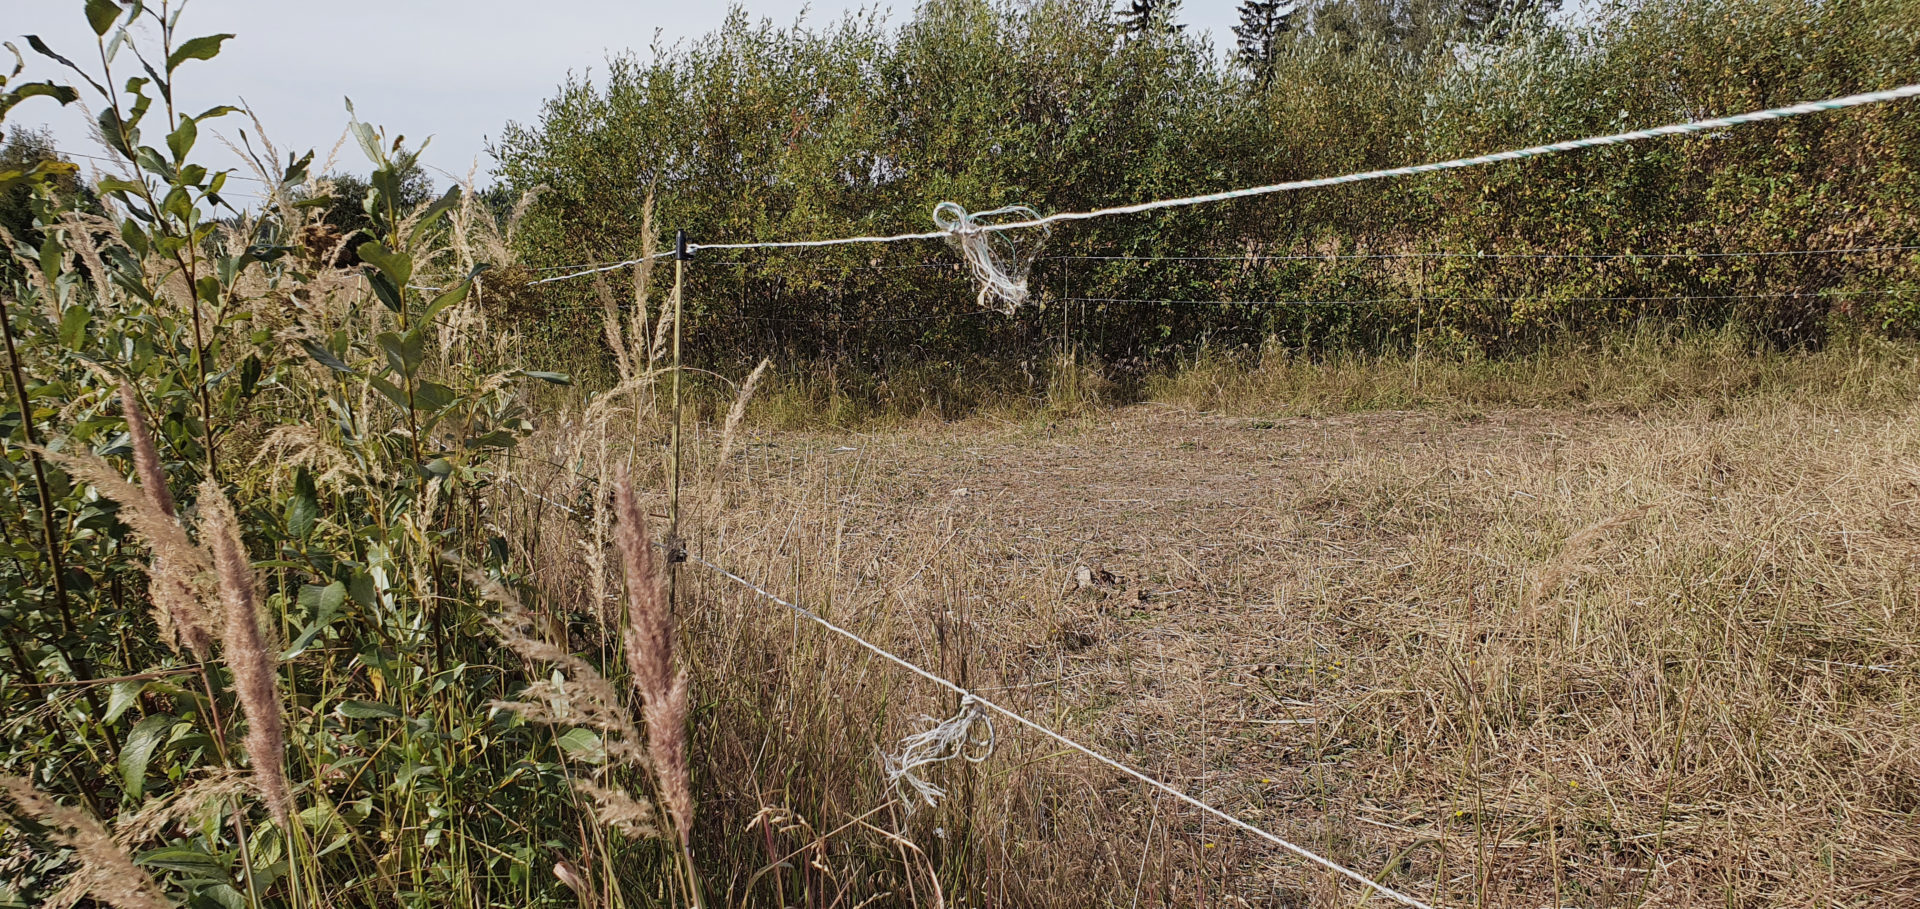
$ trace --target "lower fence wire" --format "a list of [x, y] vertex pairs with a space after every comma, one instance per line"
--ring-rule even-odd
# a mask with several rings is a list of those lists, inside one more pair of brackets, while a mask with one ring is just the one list
[[1429, 905], [1338, 864], [1307, 849], [1229, 814], [1143, 772], [1121, 763], [958, 685], [876, 645], [804, 607], [779, 596], [759, 585], [689, 551], [686, 557], [688, 563], [699, 565], [753, 592], [761, 598], [785, 608], [855, 643], [876, 655], [938, 686], [960, 695], [970, 703], [986, 708], [1140, 782], [1165, 793], [1217, 819], [1328, 870], [1332, 871], [1413, 909], [1435, 909]]

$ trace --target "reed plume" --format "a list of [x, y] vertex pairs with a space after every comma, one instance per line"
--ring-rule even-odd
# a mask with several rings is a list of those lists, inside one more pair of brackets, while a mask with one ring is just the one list
[[[203, 662], [210, 656], [212, 618], [190, 580], [170, 570], [164, 554], [155, 551], [149, 568], [150, 599], [154, 607], [154, 617], [164, 639], [177, 649], [183, 646]], [[177, 511], [160, 458], [156, 440], [147, 423], [138, 393], [128, 382], [121, 380], [119, 388], [123, 412], [132, 446], [134, 466], [142, 490], [151, 501], [151, 508], [177, 523]]]
[[662, 804], [683, 842], [687, 838], [693, 813], [686, 759], [686, 722], [688, 707], [688, 677], [673, 666], [674, 621], [660, 586], [651, 545], [646, 536], [643, 516], [634, 501], [631, 484], [624, 476], [614, 488], [615, 536], [627, 589], [627, 625], [624, 636], [624, 652], [634, 687], [642, 699], [650, 755], [659, 784]]
[[18, 814], [30, 817], [49, 828], [54, 841], [71, 849], [83, 867], [67, 881], [65, 886], [44, 904], [49, 909], [72, 906], [88, 896], [115, 909], [163, 909], [172, 905], [156, 882], [136, 864], [98, 821], [78, 810], [60, 804], [34, 788], [27, 779], [0, 774], [0, 790], [13, 801]]
[[[208, 579], [213, 569], [204, 551], [194, 545], [174, 513], [174, 505], [159, 464], [157, 451], [142, 417], [129, 418], [129, 431], [134, 440], [136, 469], [144, 485], [129, 483], [118, 468], [90, 452], [41, 450], [41, 454], [122, 507], [116, 517], [149, 547], [151, 555], [147, 568], [154, 619], [165, 640], [176, 649], [182, 645], [203, 661], [210, 657], [212, 630], [219, 616], [212, 606]], [[123, 398], [130, 414], [138, 412], [137, 403]]]
[[222, 639], [224, 656], [232, 675], [237, 697], [249, 722], [244, 744], [252, 764], [254, 785], [275, 820], [284, 828], [289, 828], [291, 793], [284, 769], [285, 732], [278, 691], [276, 661], [262, 635], [255, 578], [240, 536], [239, 525], [228, 500], [217, 484], [210, 479], [201, 485], [199, 499], [205, 519], [203, 534], [212, 555], [225, 614]]
[[676, 833], [691, 896], [696, 907], [703, 906], [701, 889], [689, 847], [693, 806], [687, 756], [687, 727], [689, 708], [689, 681], [686, 672], [673, 666], [674, 618], [662, 590], [651, 544], [646, 534], [643, 514], [635, 503], [630, 479], [623, 474], [614, 487], [615, 536], [627, 590], [628, 613], [623, 645], [633, 685], [642, 698], [649, 752], [660, 802]]
[[176, 508], [161, 464], [156, 441], [147, 424], [138, 394], [129, 383], [122, 381], [119, 388], [123, 412], [132, 446], [134, 463], [141, 486], [159, 510], [168, 517], [176, 517]]

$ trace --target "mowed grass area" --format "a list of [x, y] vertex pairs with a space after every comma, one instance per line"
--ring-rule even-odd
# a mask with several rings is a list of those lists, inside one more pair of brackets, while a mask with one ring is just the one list
[[[1920, 584], [1920, 437], [1911, 352], [1888, 344], [1805, 356], [1750, 355], [1713, 345], [1572, 353], [1527, 364], [1425, 364], [1417, 388], [1404, 361], [1187, 370], [1139, 405], [835, 432], [742, 432], [726, 465], [702, 464], [688, 493], [693, 548], [924, 666], [1252, 822], [1438, 906], [1868, 906], [1920, 901]], [[891, 894], [914, 905], [1178, 906], [1354, 906], [1363, 892], [1004, 722], [989, 760], [933, 771], [950, 800], [907, 814], [881, 782], [879, 752], [956, 708], [955, 699], [693, 566], [682, 571], [696, 674], [696, 765], [702, 767], [703, 861], [734, 900]], [[567, 522], [547, 515], [548, 584], [569, 585]]]

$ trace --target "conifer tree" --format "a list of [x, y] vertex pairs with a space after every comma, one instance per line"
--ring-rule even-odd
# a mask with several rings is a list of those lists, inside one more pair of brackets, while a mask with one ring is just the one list
[[1156, 33], [1181, 31], [1185, 26], [1174, 23], [1173, 19], [1179, 7], [1179, 0], [1130, 0], [1128, 7], [1121, 15], [1121, 20], [1127, 35], [1137, 38]]
[[1259, 85], [1263, 87], [1270, 83], [1279, 40], [1294, 28], [1294, 17], [1300, 6], [1280, 0], [1246, 0], [1239, 9], [1241, 24], [1233, 28], [1237, 43], [1239, 61], [1251, 71]]

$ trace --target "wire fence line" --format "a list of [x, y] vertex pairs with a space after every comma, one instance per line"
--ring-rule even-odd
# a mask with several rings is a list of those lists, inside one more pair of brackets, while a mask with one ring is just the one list
[[1547, 144], [1432, 163], [1360, 172], [1334, 177], [1307, 179], [1187, 197], [1171, 198], [1081, 212], [1064, 212], [1030, 220], [983, 224], [975, 229], [982, 231], [1003, 231], [1051, 226], [1060, 223], [1214, 203], [1292, 191], [1445, 171], [1671, 136], [1705, 132], [1735, 126], [1880, 103], [1920, 96], [1920, 83], [1885, 90], [1862, 93], [1727, 116]]
[[1273, 254], [1253, 253], [1229, 256], [1174, 256], [1074, 255], [1041, 257], [1041, 261], [1124, 261], [1231, 262], [1364, 260], [1425, 259], [1499, 259], [1584, 260], [1607, 261], [1622, 259], [1755, 258], [1859, 254], [1920, 251], [1920, 245], [1898, 245], [1843, 248], [1786, 250], [1678, 251], [1603, 253], [1501, 253], [1446, 251], [1423, 251], [1399, 253], [1301, 254]]
[[934, 685], [961, 696], [964, 701], [991, 710], [1063, 746], [1168, 795], [1231, 826], [1356, 883], [1412, 909], [1434, 909], [1429, 905], [1224, 811], [1146, 773], [1121, 762], [930, 671], [793, 602], [740, 575], [695, 554], [686, 553], [686, 559], [742, 587], [766, 601], [785, 608], [800, 617], [805, 618]]
[[[1413, 260], [1562, 260], [1604, 262], [1622, 260], [1757, 259], [1920, 252], [1920, 245], [1884, 245], [1880, 246], [1781, 250], [1692, 250], [1598, 253], [1504, 253], [1477, 251], [1425, 251], [1390, 253], [1271, 254], [1261, 253], [1209, 256], [1108, 255], [1063, 255], [1038, 257], [1037, 262], [1174, 262], [1229, 263], [1357, 261]], [[527, 282], [531, 286], [630, 267], [670, 255], [657, 253], [652, 256], [607, 263], [586, 263], [529, 268], [534, 272], [574, 270], [572, 272]], [[856, 271], [936, 270], [964, 273], [964, 266], [956, 262], [879, 265], [832, 263], [782, 263], [782, 267], [795, 264], [821, 269]], [[771, 263], [740, 260], [707, 263], [712, 265], [771, 267]]]
[[1548, 294], [1512, 296], [1425, 296], [1417, 295], [1346, 300], [1209, 300], [1093, 297], [1063, 297], [1058, 302], [1073, 303], [1177, 305], [1338, 307], [1398, 303], [1493, 302], [1520, 302], [1535, 301], [1561, 303], [1642, 302], [1674, 302], [1702, 300], [1812, 299], [1826, 297], [1900, 297], [1905, 295], [1896, 291], [1836, 291], [1730, 294], [1587, 296], [1556, 296]]
[[[1307, 189], [1447, 171], [1671, 136], [1708, 132], [1725, 128], [1906, 99], [1920, 96], [1920, 83], [1738, 114], [1527, 147], [1437, 162], [1278, 183], [1193, 196], [1162, 199], [1079, 212], [1062, 212], [1036, 218], [999, 222], [963, 220], [961, 231], [971, 234], [1049, 227], [1056, 224], [1215, 203]], [[938, 230], [884, 235], [867, 235], [813, 240], [699, 244], [689, 245], [689, 251], [712, 249], [740, 250], [799, 249], [951, 239], [958, 235], [954, 230]], [[635, 264], [673, 253], [657, 253], [651, 256], [547, 278], [533, 283], [560, 281]]]

